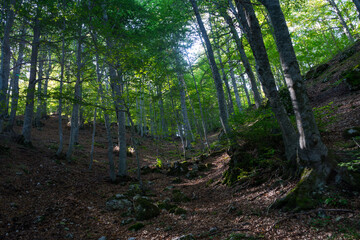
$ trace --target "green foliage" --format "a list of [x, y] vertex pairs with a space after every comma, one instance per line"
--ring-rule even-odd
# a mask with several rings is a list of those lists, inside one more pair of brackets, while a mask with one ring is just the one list
[[142, 223], [139, 222], [134, 224], [127, 229], [130, 231], [137, 231], [146, 226]]
[[[350, 171], [356, 171], [360, 170], [359, 165], [360, 167], [360, 151], [356, 151], [352, 153], [352, 158], [354, 159], [348, 162], [339, 163], [339, 166], [344, 167], [345, 167]], [[358, 139], [360, 139], [359, 137]]]
[[156, 161], [156, 167], [158, 168], [162, 168], [163, 167], [163, 163], [161, 159], [159, 158], [157, 158]]

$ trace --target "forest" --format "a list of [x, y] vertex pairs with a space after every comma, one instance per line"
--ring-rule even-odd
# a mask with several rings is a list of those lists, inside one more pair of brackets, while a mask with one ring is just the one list
[[1, 45], [0, 80], [0, 239], [84, 239], [107, 240], [165, 239], [180, 240], [205, 239], [237, 240], [242, 239], [360, 239], [360, 0], [354, 0], [181, 0], [1, 0], [0, 5], [0, 35]]

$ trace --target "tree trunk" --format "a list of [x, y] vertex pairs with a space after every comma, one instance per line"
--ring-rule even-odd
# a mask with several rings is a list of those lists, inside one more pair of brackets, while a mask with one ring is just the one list
[[187, 149], [191, 149], [192, 147], [191, 143], [192, 139], [191, 134], [191, 129], [188, 117], [187, 109], [186, 104], [186, 99], [184, 87], [184, 78], [182, 73], [178, 73], [179, 87], [180, 96], [181, 104], [181, 109], [183, 117], [183, 127], [184, 125], [186, 143], [185, 146]]
[[10, 47], [10, 35], [15, 16], [13, 9], [15, 4], [15, 0], [11, 0], [7, 8], [8, 15], [7, 16], [4, 32], [1, 50], [1, 54], [0, 77], [0, 133], [3, 131], [4, 121], [8, 113], [6, 106], [6, 100], [7, 96], [6, 95], [8, 86], [8, 82], [10, 71], [10, 60], [11, 56]]
[[343, 28], [343, 30], [345, 34], [348, 38], [351, 43], [353, 43], [355, 41], [342, 15], [341, 12], [336, 4], [334, 0], [327, 0], [334, 10]]
[[38, 53], [40, 42], [40, 23], [37, 15], [35, 18], [33, 32], [34, 34], [32, 43], [31, 62], [29, 79], [29, 83], [27, 91], [25, 113], [22, 134], [24, 137], [24, 144], [31, 144], [31, 135], [32, 121], [34, 109], [34, 103], [35, 91], [36, 79], [37, 63]]
[[208, 54], [208, 58], [213, 76], [215, 86], [216, 90], [220, 116], [220, 121], [225, 133], [227, 136], [229, 135], [231, 130], [230, 129], [228, 122], [224, 92], [220, 75], [216, 64], [214, 55], [212, 47], [205, 28], [199, 12], [196, 0], [190, 0], [198, 23], [202, 36], [205, 42], [206, 47]]
[[242, 80], [244, 90], [246, 95], [248, 106], [249, 107], [251, 106], [251, 102], [250, 98], [246, 84], [245, 78], [243, 74], [241, 74], [240, 77]]
[[306, 165], [303, 167], [322, 168], [327, 164], [324, 160], [326, 158], [328, 150], [321, 140], [320, 134], [316, 124], [315, 120], [307, 94], [305, 84], [302, 78], [299, 67], [293, 47], [291, 39], [286, 23], [285, 19], [278, 0], [261, 0], [269, 13], [274, 30], [276, 43], [278, 47], [282, 66], [284, 72], [285, 78], [292, 101], [293, 108], [295, 113], [297, 126], [299, 134], [299, 159]]
[[44, 54], [42, 54], [40, 56], [39, 67], [38, 78], [37, 83], [38, 81], [37, 96], [37, 107], [35, 119], [35, 126], [38, 128], [42, 127], [41, 126], [41, 121], [40, 123], [41, 118], [41, 114], [42, 110], [41, 108], [43, 104], [43, 95], [42, 88], [43, 74], [43, 70], [45, 58]]
[[168, 130], [166, 124], [164, 108], [163, 98], [162, 93], [162, 89], [161, 82], [158, 86], [157, 84], [157, 93], [159, 100], [158, 99], [160, 113], [161, 125], [162, 134], [161, 135], [165, 137], [167, 136], [167, 132]]
[[244, 49], [242, 42], [236, 29], [231, 18], [223, 8], [220, 8], [220, 13], [221, 15], [225, 20], [230, 28], [231, 33], [236, 44], [237, 48], [238, 52], [239, 50], [241, 60], [243, 64], [247, 75], [250, 80], [250, 83], [254, 98], [256, 108], [259, 108], [261, 105], [261, 97], [257, 87], [256, 80], [254, 74], [247, 56]]
[[71, 118], [71, 123], [70, 136], [68, 150], [66, 154], [66, 157], [69, 163], [71, 161], [74, 145], [78, 143], [77, 140], [76, 142], [79, 128], [79, 113], [81, 98], [81, 81], [82, 61], [81, 57], [82, 49], [81, 43], [82, 45], [82, 37], [81, 30], [80, 28], [77, 43], [77, 57], [76, 55], [77, 67], [76, 80], [74, 97], [73, 108]]
[[58, 115], [58, 119], [59, 139], [59, 146], [57, 151], [56, 154], [59, 157], [61, 155], [63, 148], [63, 139], [62, 120], [62, 102], [63, 82], [64, 75], [65, 59], [65, 39], [64, 35], [65, 27], [65, 19], [63, 20], [62, 39], [62, 50], [60, 64], [61, 69], [60, 70], [60, 79], [59, 96]]
[[200, 95], [199, 91], [198, 90], [195, 76], [193, 71], [192, 66], [189, 59], [188, 58], [188, 63], [190, 68], [190, 72], [193, 79], [194, 84], [198, 99], [199, 109], [200, 109], [201, 119], [203, 131], [204, 136], [205, 140], [205, 144], [208, 149], [209, 147], [209, 142], [207, 136], [207, 130], [205, 122], [204, 117], [202, 106]]
[[234, 72], [233, 67], [234, 69], [234, 64], [232, 63], [230, 63], [230, 75], [233, 87], [236, 100], [237, 105], [239, 112], [242, 112], [242, 107], [240, 98], [239, 93], [237, 86]]
[[236, 0], [239, 14], [241, 16], [240, 20], [248, 36], [250, 45], [254, 55], [258, 72], [261, 77], [260, 78], [266, 97], [269, 99], [270, 105], [280, 126], [284, 142], [286, 157], [293, 165], [296, 161], [297, 153], [297, 134], [292, 124], [282, 103], [276, 88], [274, 77], [272, 73], [268, 57], [261, 32], [260, 26], [251, 3], [243, 3], [239, 0]]
[[19, 94], [19, 79], [20, 73], [24, 58], [24, 51], [26, 42], [25, 41], [26, 28], [22, 26], [21, 35], [21, 40], [19, 46], [18, 56], [15, 67], [13, 71], [13, 85], [12, 94], [11, 109], [9, 122], [8, 127], [7, 125], [8, 130], [12, 131], [15, 121], [18, 104]]
[[48, 86], [50, 75], [52, 68], [51, 52], [49, 48], [48, 55], [48, 66], [46, 72], [46, 79], [44, 84], [43, 97], [43, 103], [41, 107], [41, 116], [42, 118], [47, 116], [47, 99]]

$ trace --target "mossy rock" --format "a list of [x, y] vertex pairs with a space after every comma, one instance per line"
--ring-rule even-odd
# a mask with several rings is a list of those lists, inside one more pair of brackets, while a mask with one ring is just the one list
[[180, 207], [176, 207], [169, 210], [170, 213], [174, 213], [175, 215], [179, 215], [186, 214], [187, 212], [186, 210]]
[[167, 175], [172, 176], [179, 176], [184, 175], [189, 171], [188, 166], [189, 165], [186, 161], [181, 163], [177, 161], [173, 163], [169, 169]]
[[134, 224], [127, 229], [130, 231], [137, 231], [144, 227], [145, 225], [142, 223], [139, 222]]
[[321, 64], [313, 68], [309, 71], [308, 72], [305, 76], [305, 79], [309, 80], [310, 79], [319, 77], [319, 76], [327, 70], [330, 65], [327, 63], [323, 64]]
[[158, 202], [157, 204], [158, 208], [168, 210], [166, 211], [171, 211], [169, 210], [173, 209], [177, 208], [177, 206], [168, 202], [169, 201], [161, 201], [163, 202]]
[[300, 180], [296, 186], [285, 197], [278, 200], [273, 204], [272, 208], [282, 208], [285, 210], [292, 210], [296, 211], [314, 209], [320, 202], [320, 198], [317, 197], [314, 190], [318, 190], [319, 186], [318, 181], [320, 177], [316, 173], [314, 170], [305, 168], [303, 172]]
[[148, 199], [144, 197], [139, 196], [135, 196], [133, 200], [134, 202], [134, 207], [135, 215], [137, 220], [146, 220], [151, 219], [158, 216], [160, 213], [160, 209], [155, 205]]
[[171, 183], [177, 184], [182, 182], [181, 178], [177, 177], [173, 179], [172, 179]]
[[172, 198], [173, 201], [176, 202], [189, 202], [190, 200], [191, 199], [184, 194], [184, 193], [177, 189], [174, 189], [172, 192], [173, 197]]

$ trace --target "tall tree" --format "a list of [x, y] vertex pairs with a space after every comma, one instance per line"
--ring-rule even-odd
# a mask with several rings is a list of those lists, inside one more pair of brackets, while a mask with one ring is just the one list
[[226, 108], [226, 103], [221, 79], [219, 71], [216, 64], [214, 55], [212, 47], [208, 36], [205, 28], [197, 5], [196, 0], [190, 0], [201, 32], [203, 38], [205, 42], [206, 48], [208, 54], [208, 58], [210, 65], [217, 94], [217, 98], [219, 107], [220, 117], [220, 121], [225, 133], [229, 135], [231, 131], [228, 122], [228, 120]]
[[354, 3], [358, 12], [358, 16], [360, 20], [360, 0], [353, 0]]
[[10, 2], [6, 1], [5, 6], [7, 15], [6, 20], [3, 39], [2, 40], [1, 54], [0, 77], [0, 134], [3, 130], [3, 127], [5, 118], [8, 114], [6, 104], [6, 96], [10, 71], [10, 59], [11, 55], [10, 50], [10, 35], [14, 21], [15, 15], [14, 11], [15, 5], [16, 0], [11, 0]]

